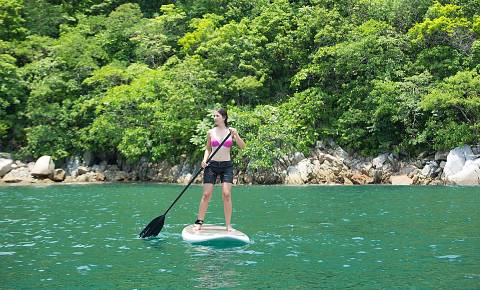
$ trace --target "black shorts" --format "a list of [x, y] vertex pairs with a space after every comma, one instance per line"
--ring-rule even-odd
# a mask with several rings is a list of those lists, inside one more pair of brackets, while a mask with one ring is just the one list
[[215, 184], [218, 176], [220, 176], [221, 183], [226, 182], [233, 183], [233, 164], [232, 160], [224, 161], [217, 161], [211, 160], [208, 166], [204, 168], [203, 183], [211, 183]]

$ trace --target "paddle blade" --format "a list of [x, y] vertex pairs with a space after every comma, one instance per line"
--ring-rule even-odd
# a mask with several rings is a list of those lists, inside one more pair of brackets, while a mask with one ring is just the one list
[[165, 219], [165, 215], [161, 215], [152, 220], [142, 231], [139, 235], [139, 237], [144, 238], [146, 238], [152, 236], [157, 236], [163, 227]]

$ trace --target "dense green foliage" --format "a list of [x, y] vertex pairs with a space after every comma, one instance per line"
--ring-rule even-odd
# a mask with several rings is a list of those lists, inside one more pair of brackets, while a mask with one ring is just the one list
[[237, 162], [250, 160], [250, 169], [269, 167], [275, 159], [297, 150], [307, 153], [318, 139], [332, 138], [344, 148], [366, 154], [388, 151], [411, 154], [426, 150], [446, 149], [462, 144], [480, 142], [480, 3], [474, 0], [432, 1], [393, 0], [313, 1], [260, 0], [132, 1], [117, 0], [107, 1], [0, 0], [0, 149], [14, 152], [20, 158], [35, 158], [46, 153], [60, 159], [87, 151], [117, 156], [133, 163], [143, 157], [155, 161], [166, 159], [174, 163], [184, 153], [196, 162], [203, 154], [206, 130], [213, 125], [211, 108], [228, 107], [231, 122], [247, 143], [245, 150], [233, 149]]

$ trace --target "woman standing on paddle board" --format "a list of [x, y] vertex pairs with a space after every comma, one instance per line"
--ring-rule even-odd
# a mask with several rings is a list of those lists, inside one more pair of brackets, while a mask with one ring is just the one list
[[[214, 116], [215, 127], [209, 130], [207, 133], [206, 147], [204, 157], [202, 161], [202, 166], [204, 169], [203, 184], [203, 194], [200, 203], [199, 210], [195, 224], [194, 230], [200, 230], [203, 223], [208, 204], [211, 198], [218, 175], [222, 185], [222, 197], [224, 204], [224, 209], [227, 231], [233, 231], [230, 223], [231, 219], [232, 210], [231, 189], [233, 181], [233, 163], [230, 156], [230, 150], [233, 144], [233, 139], [241, 149], [245, 147], [245, 143], [239, 135], [236, 129], [228, 126], [228, 118], [227, 111], [222, 108], [213, 111]], [[217, 149], [220, 144], [228, 134], [230, 130], [231, 135], [213, 157], [208, 164], [206, 163], [212, 151]]]

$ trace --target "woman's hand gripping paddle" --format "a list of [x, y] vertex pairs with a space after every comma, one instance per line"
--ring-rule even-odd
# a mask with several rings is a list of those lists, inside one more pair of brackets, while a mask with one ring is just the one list
[[[140, 238], [146, 238], [152, 236], [157, 236], [162, 229], [165, 221], [165, 217], [168, 212], [191, 184], [204, 168], [202, 166], [195, 175], [191, 179], [186, 187], [182, 191], [179, 195], [166, 211], [164, 214], [153, 219], [142, 231], [139, 235]], [[208, 163], [213, 157], [221, 147], [231, 134], [231, 130], [226, 137], [214, 152], [208, 159], [206, 163]]]

